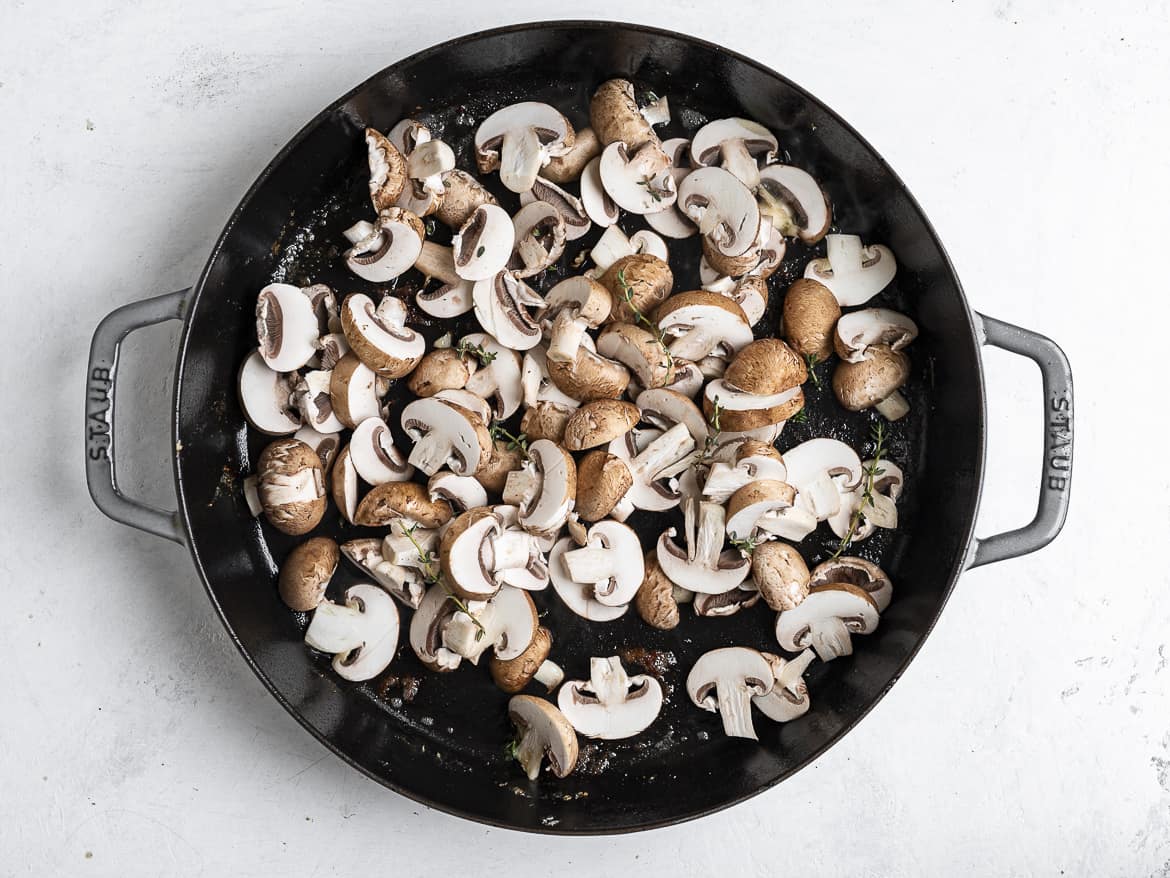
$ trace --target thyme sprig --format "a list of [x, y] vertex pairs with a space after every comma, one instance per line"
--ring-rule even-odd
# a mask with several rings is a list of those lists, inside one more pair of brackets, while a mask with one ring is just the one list
[[872, 428], [871, 437], [875, 445], [872, 461], [863, 471], [863, 490], [861, 500], [851, 516], [848, 529], [830, 558], [834, 559], [838, 557], [852, 544], [867, 507], [872, 507], [876, 479], [886, 471], [880, 466], [885, 450], [885, 429], [883, 423], [879, 422]]
[[489, 428], [489, 434], [493, 440], [500, 439], [504, 439], [508, 441], [507, 450], [519, 450], [526, 459], [528, 456], [528, 438], [526, 434], [522, 432], [517, 435], [512, 434], [499, 420], [494, 420]]
[[472, 344], [464, 338], [458, 344], [456, 349], [460, 355], [461, 360], [466, 360], [468, 356], [473, 356], [477, 358], [481, 366], [486, 366], [492, 362], [497, 358], [497, 352], [486, 350], [482, 345]]
[[699, 458], [699, 464], [705, 463], [716, 451], [721, 433], [720, 419], [723, 409], [717, 394], [713, 400], [712, 410], [708, 420], [709, 431]]
[[746, 537], [730, 540], [731, 546], [739, 551], [742, 557], [749, 559], [757, 546], [759, 541], [754, 536], [750, 535]]
[[802, 424], [807, 422], [808, 418], [808, 412], [806, 408], [802, 408], [794, 415], [788, 419], [792, 422]]
[[667, 345], [664, 331], [646, 317], [636, 306], [633, 300], [634, 292], [632, 286], [626, 282], [624, 267], [616, 273], [616, 279], [622, 290], [624, 300], [635, 317], [636, 321], [650, 331], [662, 351], [667, 363], [668, 369], [674, 366], [674, 359]]
[[414, 547], [420, 558], [424, 580], [430, 585], [439, 585], [446, 593], [447, 599], [453, 602], [459, 610], [466, 614], [477, 628], [476, 641], [482, 640], [486, 633], [486, 629], [477, 617], [471, 612], [466, 603], [459, 598], [450, 588], [442, 577], [437, 558], [432, 551], [424, 549], [414, 536], [415, 529], [419, 526], [417, 522], [409, 527], [402, 527], [403, 532]]
[[820, 377], [816, 371], [816, 367], [821, 361], [815, 352], [805, 356], [809, 377], [817, 390], [822, 389], [822, 382]]

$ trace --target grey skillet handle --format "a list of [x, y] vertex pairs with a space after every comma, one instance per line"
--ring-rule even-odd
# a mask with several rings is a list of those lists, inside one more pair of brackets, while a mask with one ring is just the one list
[[126, 497], [118, 488], [115, 467], [114, 438], [115, 415], [114, 404], [120, 343], [132, 331], [170, 320], [183, 319], [189, 289], [125, 305], [106, 316], [98, 326], [92, 340], [87, 373], [86, 409], [86, 473], [89, 492], [96, 506], [111, 519], [182, 544], [186, 543], [184, 531], [177, 512], [162, 510]]
[[1071, 483], [1073, 436], [1073, 398], [1072, 375], [1067, 357], [1056, 343], [1044, 336], [1011, 324], [978, 314], [983, 343], [1032, 359], [1039, 366], [1043, 385], [1045, 430], [1040, 493], [1036, 514], [1030, 523], [1018, 529], [973, 541], [966, 565], [970, 568], [1034, 552], [1050, 543], [1061, 531], [1067, 515]]

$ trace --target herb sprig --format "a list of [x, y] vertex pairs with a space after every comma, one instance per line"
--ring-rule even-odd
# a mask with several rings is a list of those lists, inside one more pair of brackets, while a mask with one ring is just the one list
[[416, 523], [408, 527], [402, 527], [403, 532], [414, 547], [420, 558], [424, 580], [430, 585], [439, 585], [446, 593], [447, 599], [453, 602], [459, 610], [463, 612], [470, 618], [477, 629], [475, 640], [480, 641], [486, 635], [486, 629], [477, 617], [471, 612], [466, 603], [459, 598], [451, 589], [442, 577], [437, 558], [431, 550], [424, 550], [414, 536], [414, 531], [420, 525]]
[[712, 411], [708, 419], [709, 431], [699, 458], [699, 464], [705, 463], [716, 451], [721, 433], [720, 419], [723, 409], [717, 394], [713, 401]]
[[466, 360], [468, 356], [473, 356], [477, 358], [481, 366], [486, 366], [492, 362], [497, 358], [497, 352], [486, 350], [482, 345], [476, 344], [472, 344], [464, 338], [458, 344], [456, 349], [460, 355], [461, 360]]
[[885, 429], [883, 423], [879, 422], [872, 428], [871, 437], [875, 445], [872, 461], [863, 471], [863, 490], [861, 500], [851, 516], [849, 526], [830, 559], [838, 558], [852, 544], [867, 507], [872, 507], [876, 479], [886, 471], [880, 466], [885, 450]]
[[516, 436], [508, 431], [501, 421], [495, 419], [489, 427], [489, 434], [493, 440], [503, 439], [508, 441], [507, 450], [519, 450], [526, 459], [528, 456], [528, 438], [526, 434], [522, 432]]
[[808, 374], [814, 385], [817, 390], [822, 389], [822, 380], [816, 371], [816, 367], [821, 361], [815, 352], [805, 356]]
[[750, 535], [744, 538], [730, 539], [731, 546], [739, 551], [742, 557], [749, 559], [757, 546], [759, 541], [754, 536]]

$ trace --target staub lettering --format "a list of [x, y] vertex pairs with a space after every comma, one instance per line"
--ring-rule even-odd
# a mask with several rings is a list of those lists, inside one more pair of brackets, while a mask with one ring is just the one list
[[1049, 471], [1046, 478], [1046, 485], [1049, 490], [1064, 492], [1068, 485], [1068, 476], [1061, 473], [1068, 473], [1071, 469], [1072, 461], [1071, 457], [1072, 431], [1069, 415], [1071, 403], [1067, 396], [1057, 395], [1050, 400], [1050, 413], [1047, 426], [1048, 434], [1048, 444], [1047, 465]]
[[110, 388], [112, 381], [110, 368], [105, 367], [95, 367], [91, 370], [87, 391], [87, 399], [90, 405], [87, 414], [87, 454], [92, 461], [108, 459], [109, 433], [108, 413], [110, 406]]

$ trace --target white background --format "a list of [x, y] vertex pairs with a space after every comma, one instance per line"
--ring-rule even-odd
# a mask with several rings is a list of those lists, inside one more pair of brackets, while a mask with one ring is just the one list
[[[1170, 528], [1166, 450], [1166, 215], [1170, 184], [1170, 23], [1160, 2], [813, 3], [575, 2], [565, 12], [676, 27], [746, 53], [793, 77], [852, 121], [899, 171], [938, 228], [976, 309], [1049, 334], [1068, 350], [1077, 378], [1077, 461], [1072, 514], [1063, 536], [1043, 553], [965, 574], [936, 630], [902, 681], [859, 728], [809, 768], [764, 796], [696, 824], [610, 840], [558, 840], [489, 829], [426, 810], [377, 786], [332, 757], [275, 704], [228, 642], [182, 549], [107, 521], [88, 502], [82, 472], [83, 361], [94, 324], [115, 305], [192, 284], [230, 209], [274, 152], [317, 110], [384, 65], [454, 34], [557, 14], [547, 3], [255, 2], [4, 2], [0, 15], [0, 299], [4, 306], [0, 577], [4, 590], [0, 707], [0, 875], [476, 875], [509, 863], [513, 875], [645, 875], [1170, 874], [1170, 577], [1163, 552]], [[991, 444], [982, 533], [1017, 525], [1029, 518], [1037, 489], [1041, 401], [1036, 368], [1004, 353], [987, 354]], [[138, 334], [125, 347], [120, 449], [125, 487], [164, 505], [171, 500], [167, 411], [176, 327]]]

